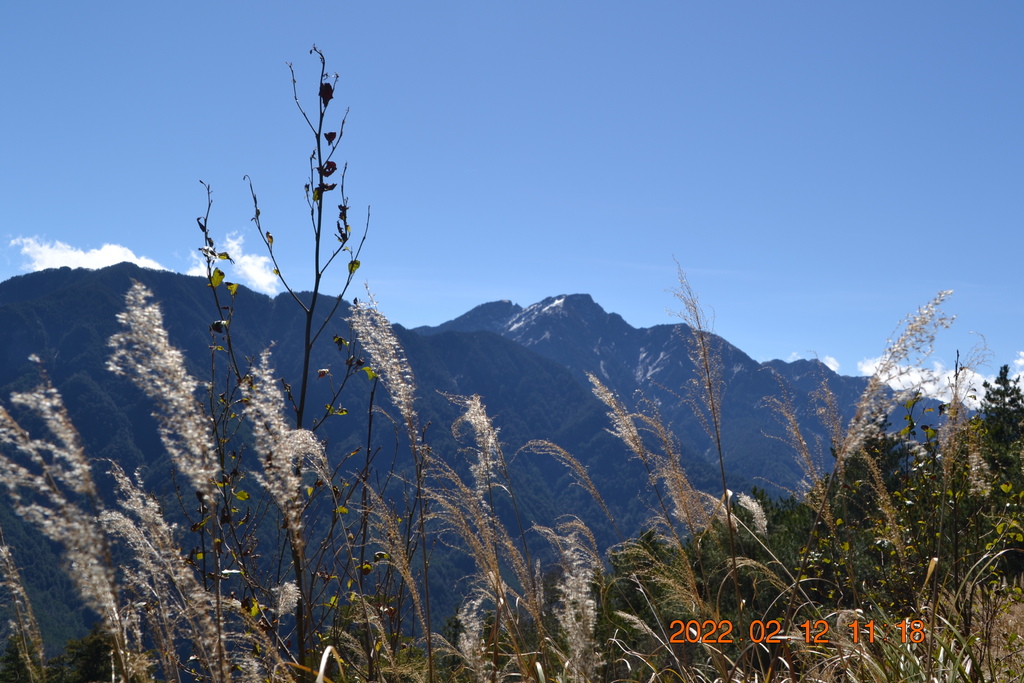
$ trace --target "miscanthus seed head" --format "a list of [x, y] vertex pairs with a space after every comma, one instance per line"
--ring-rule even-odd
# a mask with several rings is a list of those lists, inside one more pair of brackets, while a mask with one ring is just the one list
[[203, 413], [195, 395], [199, 383], [187, 372], [182, 352], [170, 344], [159, 306], [148, 301], [153, 295], [143, 284], [135, 282], [126, 297], [127, 309], [116, 317], [124, 329], [110, 338], [108, 345], [114, 349], [106, 367], [116, 374], [128, 377], [158, 404], [157, 416], [161, 439], [179, 470], [185, 474], [197, 490], [210, 491], [217, 468], [216, 452], [212, 442], [210, 418]]

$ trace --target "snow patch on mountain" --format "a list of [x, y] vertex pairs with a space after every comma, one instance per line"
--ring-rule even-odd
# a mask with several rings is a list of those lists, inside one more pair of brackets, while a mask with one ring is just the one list
[[664, 361], [669, 360], [671, 356], [666, 351], [661, 351], [656, 359], [652, 361], [645, 346], [640, 351], [637, 368], [634, 374], [635, 378], [639, 382], [650, 380], [653, 375], [664, 369]]
[[505, 329], [505, 333], [513, 333], [535, 324], [544, 316], [564, 316], [568, 315], [564, 305], [566, 300], [566, 294], [546, 299], [540, 302], [531, 305], [515, 314], [509, 321]]
[[564, 313], [563, 306], [565, 300], [565, 296], [561, 296], [551, 303], [545, 306], [541, 309], [540, 313], [546, 313], [557, 310]]

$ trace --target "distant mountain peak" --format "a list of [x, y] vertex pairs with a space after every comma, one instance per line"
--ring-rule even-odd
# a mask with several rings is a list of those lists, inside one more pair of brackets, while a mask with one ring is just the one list
[[575, 294], [567, 295], [563, 294], [552, 297], [548, 297], [521, 310], [512, 318], [508, 322], [504, 331], [508, 333], [514, 333], [525, 327], [536, 323], [545, 318], [561, 318], [572, 317], [585, 320], [600, 320], [609, 316], [601, 306], [597, 304], [589, 294]]
[[521, 306], [506, 299], [482, 304], [475, 307], [461, 316], [437, 326], [422, 326], [412, 330], [419, 334], [434, 334], [451, 331], [460, 332], [488, 331], [498, 334], [504, 333], [510, 320], [523, 310]]

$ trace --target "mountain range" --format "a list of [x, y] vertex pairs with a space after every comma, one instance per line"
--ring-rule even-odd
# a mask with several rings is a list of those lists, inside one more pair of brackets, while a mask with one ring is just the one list
[[[598, 377], [631, 408], [639, 404], [655, 408], [677, 437], [682, 462], [695, 487], [721, 494], [717, 449], [685, 399], [696, 370], [690, 355], [691, 331], [684, 323], [635, 329], [617, 314], [606, 312], [587, 294], [553, 296], [524, 308], [509, 301], [487, 302], [442, 325], [410, 329], [394, 326], [416, 376], [419, 413], [435, 454], [465, 470], [465, 445], [449, 430], [460, 411], [447, 396], [479, 394], [499, 430], [526, 523], [550, 524], [569, 510], [589, 523], [605, 546], [616, 540], [601, 511], [558, 462], [519, 450], [532, 439], [550, 439], [583, 462], [624, 534], [642, 532], [650, 511], [648, 473], [608, 431], [607, 408], [593, 396], [588, 374]], [[34, 353], [62, 394], [88, 454], [118, 462], [128, 471], [139, 470], [147, 487], [159, 495], [171, 495], [167, 475], [171, 466], [157, 435], [152, 404], [133, 384], [106, 371], [107, 339], [119, 329], [115, 318], [134, 279], [148, 285], [161, 305], [171, 342], [183, 350], [195, 377], [209, 375], [211, 322], [221, 317], [204, 279], [121, 264], [98, 270], [60, 268], [16, 277], [0, 284], [0, 401], [38, 384], [38, 370], [27, 358]], [[712, 339], [721, 361], [724, 392], [721, 406], [725, 470], [729, 488], [742, 491], [756, 485], [780, 496], [799, 489], [802, 473], [770, 403], [786, 394], [810, 445], [827, 442], [813, 395], [825, 381], [848, 418], [866, 384], [866, 378], [840, 376], [816, 360], [757, 362], [719, 336]], [[291, 381], [300, 373], [301, 315], [288, 293], [271, 298], [239, 287], [232, 326], [235, 346], [252, 357], [272, 344], [276, 372]], [[82, 631], [70, 614], [87, 621], [82, 607], [73, 608], [67, 581], [54, 572], [36, 572], [27, 578], [49, 640], [60, 643]], [[370, 383], [365, 381], [343, 396], [349, 416], [329, 419], [319, 434], [329, 442], [329, 454], [345, 453], [365, 442]], [[59, 565], [56, 550], [25, 527], [6, 503], [0, 506], [0, 523], [21, 564]], [[345, 360], [329, 342], [314, 350], [313, 368], [332, 368]], [[324, 328], [327, 335], [353, 336], [341, 317]], [[331, 400], [326, 384], [313, 384], [313, 406]], [[454, 560], [449, 569], [452, 581], [469, 568]], [[827, 448], [819, 448], [823, 466], [828, 467]]]
[[[627, 402], [639, 396], [652, 401], [682, 443], [688, 469], [717, 460], [717, 449], [692, 409], [687, 388], [697, 377], [691, 354], [692, 333], [685, 323], [634, 329], [619, 314], [606, 312], [587, 294], [552, 296], [525, 308], [506, 300], [483, 304], [455, 319], [434, 327], [417, 327], [412, 332], [427, 336], [449, 333], [493, 332], [568, 369], [576, 381], [589, 387], [588, 374], [593, 374]], [[772, 361], [761, 364], [720, 337], [712, 336], [712, 343], [719, 356], [724, 384], [722, 416], [726, 469], [730, 480], [740, 490], [753, 484], [779, 494], [796, 490], [803, 475], [791, 449], [780, 441], [785, 432], [770, 404], [787, 392], [805, 437], [819, 442], [826, 438], [813, 397], [826, 381], [844, 417], [849, 418], [868, 381], [863, 377], [840, 376], [818, 360]]]

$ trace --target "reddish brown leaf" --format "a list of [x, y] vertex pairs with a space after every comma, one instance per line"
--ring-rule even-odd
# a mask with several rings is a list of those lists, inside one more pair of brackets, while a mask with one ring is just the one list
[[322, 83], [320, 87], [320, 96], [324, 107], [326, 107], [330, 100], [333, 99], [333, 86], [329, 83]]
[[333, 144], [334, 139], [336, 138], [337, 133], [332, 131], [324, 134], [324, 136], [326, 140], [329, 144]]

